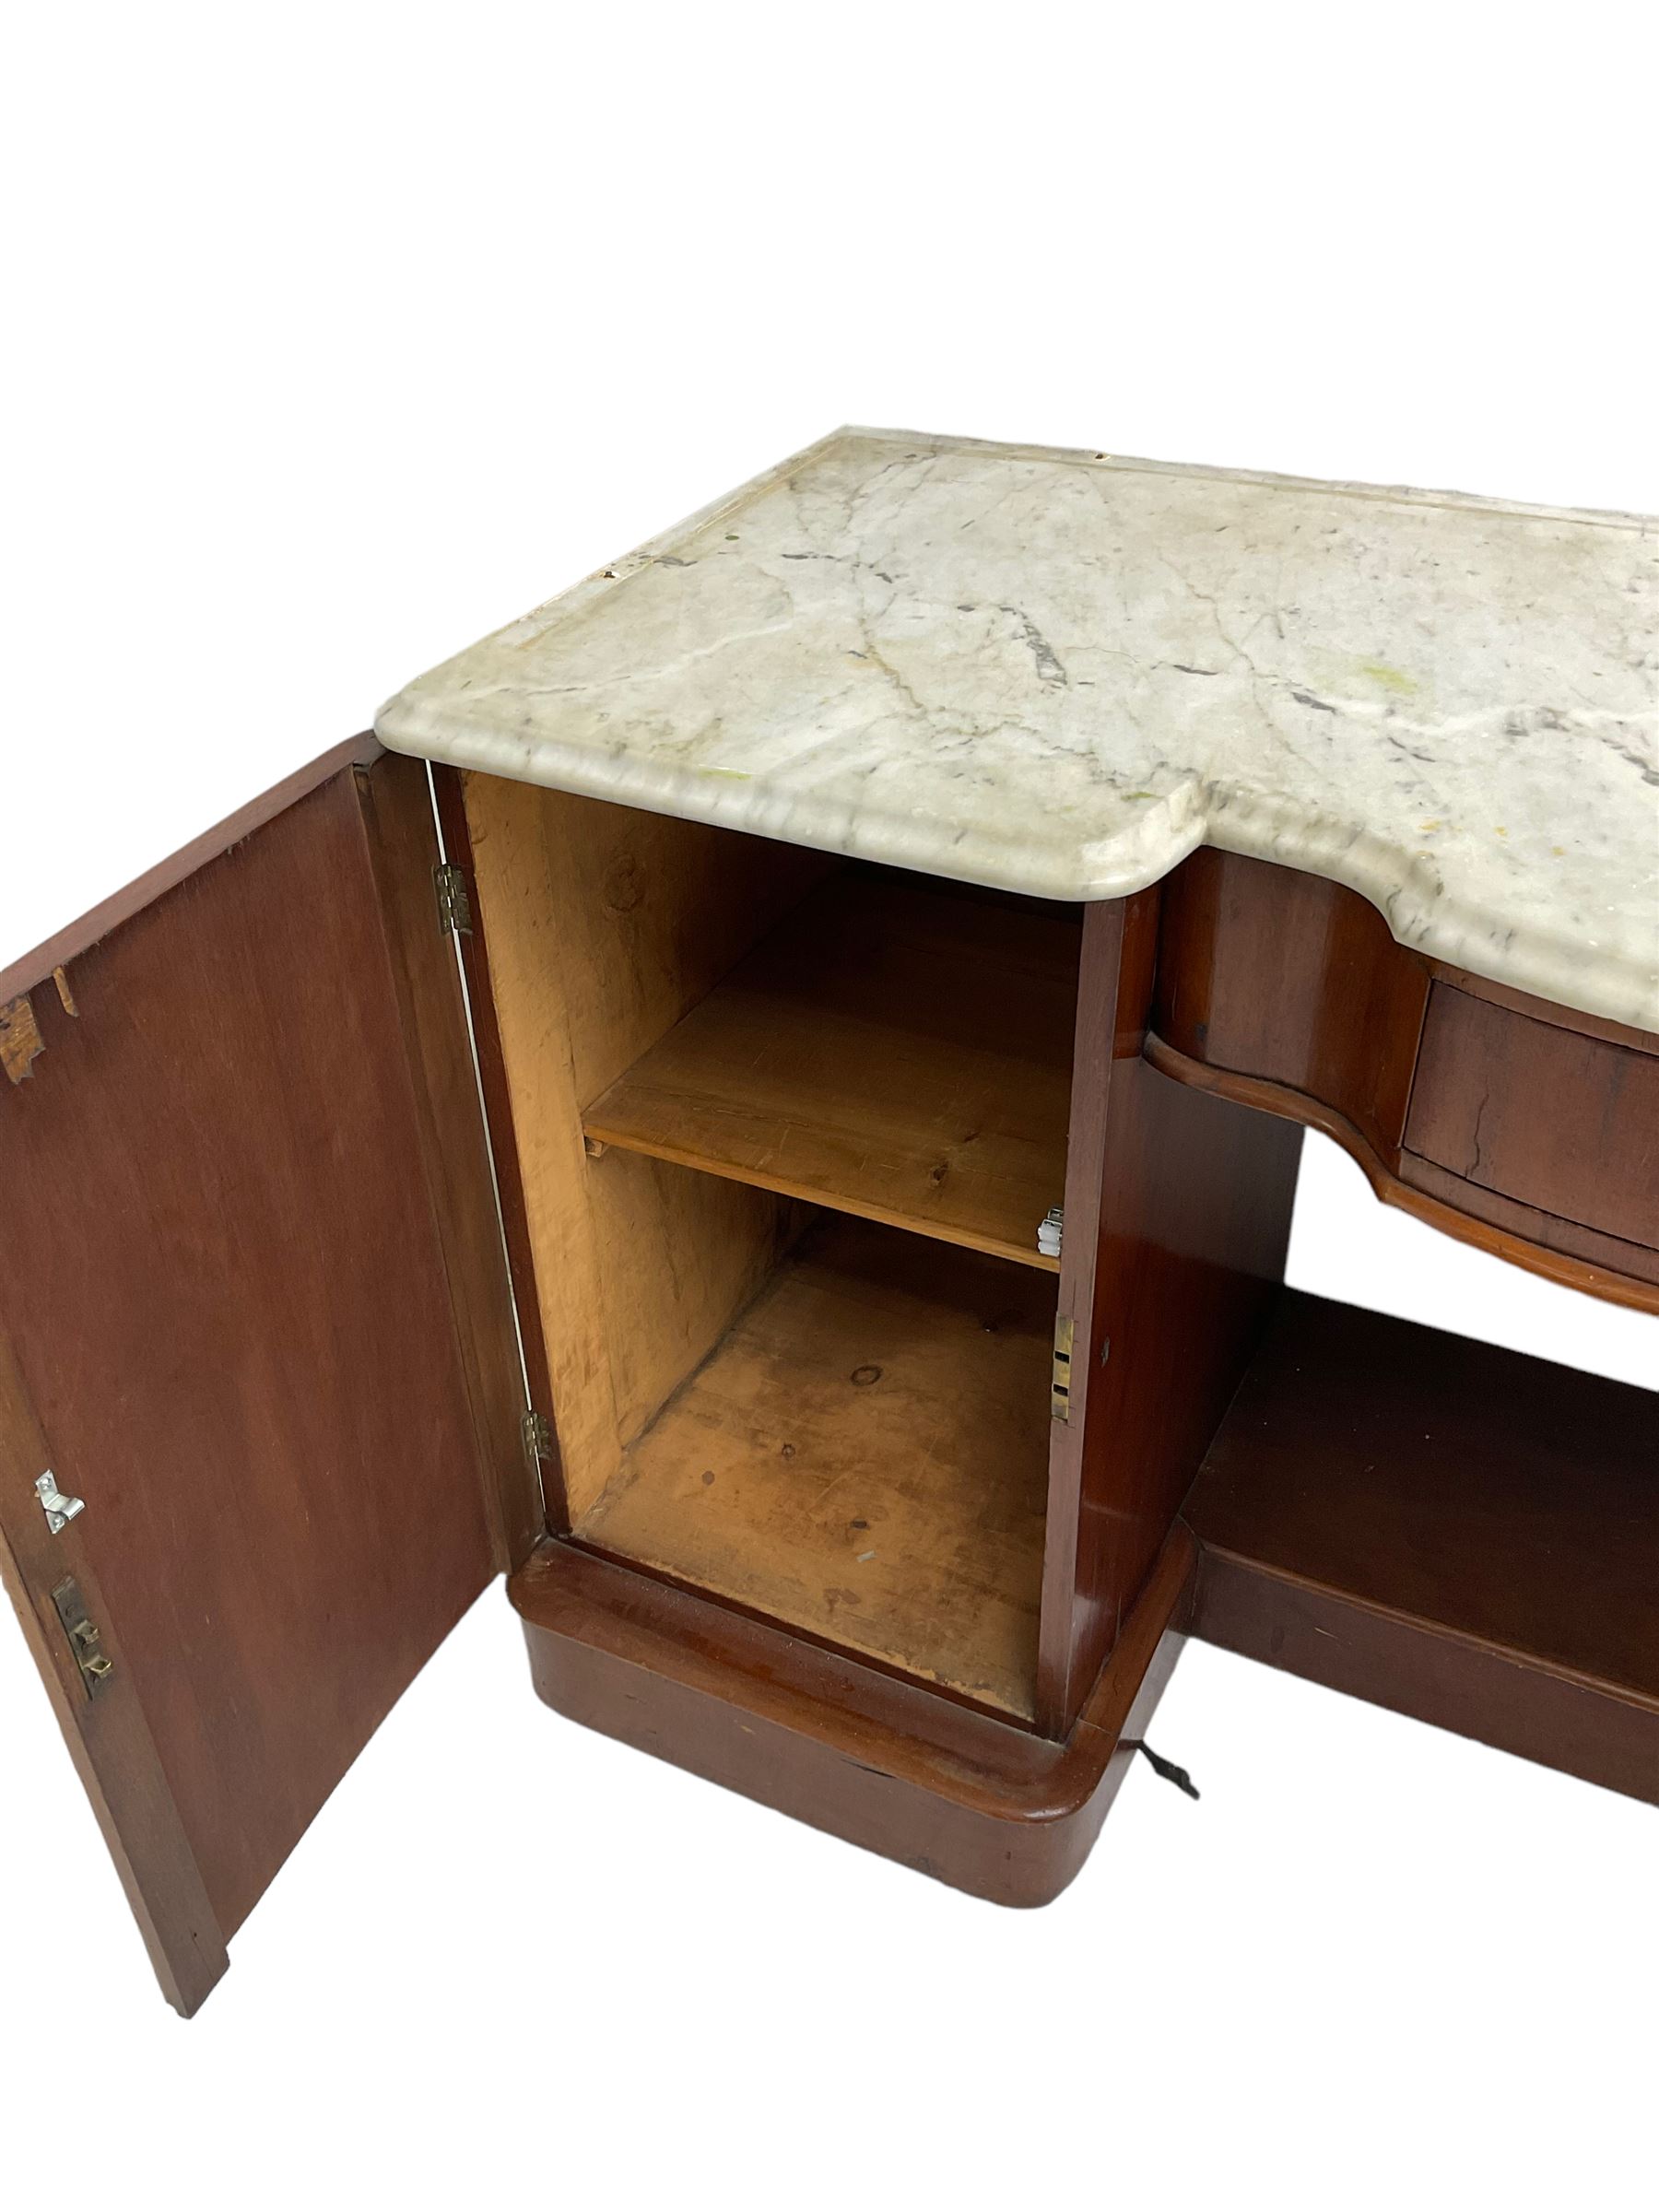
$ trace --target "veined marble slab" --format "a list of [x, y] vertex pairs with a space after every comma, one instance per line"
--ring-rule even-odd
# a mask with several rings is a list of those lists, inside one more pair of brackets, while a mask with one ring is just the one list
[[1337, 879], [1371, 900], [1405, 945], [1567, 1006], [1659, 1031], [1659, 522], [854, 428], [836, 433], [409, 685], [376, 718], [391, 748], [912, 869], [1060, 899], [1095, 900], [1145, 888], [1203, 841]]

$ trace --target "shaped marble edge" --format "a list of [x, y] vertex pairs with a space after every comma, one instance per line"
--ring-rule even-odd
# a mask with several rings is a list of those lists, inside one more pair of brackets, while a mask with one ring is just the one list
[[1659, 1033], [1659, 688], [1634, 736], [1655, 755], [1652, 764], [1627, 745], [1623, 720], [1610, 744], [1654, 794], [1648, 917], [1639, 882], [1628, 924], [1553, 909], [1547, 888], [1525, 917], [1503, 898], [1517, 880], [1488, 862], [1491, 882], [1468, 887], [1482, 872], [1477, 855], [1453, 888], [1438, 853], [1413, 850], [1364, 818], [1311, 806], [1306, 796], [1194, 772], [1166, 777], [1164, 789], [1131, 792], [1140, 810], [1092, 837], [1049, 813], [1019, 831], [1004, 812], [977, 822], [945, 818], [913, 804], [883, 806], [862, 786], [857, 802], [800, 785], [785, 758], [771, 777], [673, 759], [672, 750], [564, 741], [550, 720], [515, 730], [491, 723], [485, 699], [458, 701], [456, 672], [497, 648], [521, 650], [652, 571], [687, 566], [678, 550], [806, 473], [847, 442], [915, 447], [921, 453], [1070, 465], [1171, 481], [1238, 487], [1583, 526], [1659, 540], [1659, 521], [1639, 515], [1130, 458], [1083, 448], [1050, 448], [845, 426], [786, 458], [408, 685], [376, 715], [375, 733], [391, 748], [554, 788], [926, 873], [1056, 900], [1087, 901], [1126, 896], [1161, 878], [1202, 843], [1326, 877], [1361, 894], [1382, 912], [1395, 939], [1424, 955], [1569, 1007]]

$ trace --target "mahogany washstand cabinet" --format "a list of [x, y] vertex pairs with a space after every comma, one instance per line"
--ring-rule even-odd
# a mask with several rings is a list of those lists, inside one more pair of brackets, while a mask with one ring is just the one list
[[227, 1943], [391, 1704], [483, 1587], [505, 1571], [542, 1698], [566, 1714], [991, 1900], [1041, 1904], [1076, 1875], [1189, 1634], [1651, 1801], [1659, 1801], [1659, 1396], [1285, 1288], [1281, 1278], [1302, 1126], [1334, 1135], [1388, 1202], [1560, 1284], [1653, 1312], [1659, 1299], [1659, 529], [1644, 522], [880, 432], [841, 432], [414, 685], [342, 747], [1, 977], [0, 1561], [170, 1998], [188, 2013], [225, 1970]]

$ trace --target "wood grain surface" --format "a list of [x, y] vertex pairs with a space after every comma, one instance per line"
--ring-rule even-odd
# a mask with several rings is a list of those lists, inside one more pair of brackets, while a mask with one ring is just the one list
[[1659, 1056], [1542, 1022], [1436, 982], [1430, 998], [1406, 1140], [1409, 1151], [1469, 1182], [1571, 1223], [1659, 1252]]
[[[141, 1703], [129, 1655], [89, 1556], [85, 1511], [53, 1535], [37, 1500], [33, 1484], [53, 1460], [6, 1340], [0, 1336], [0, 1571], [166, 1997], [182, 2015], [192, 2016], [228, 1968], [225, 1935], [206, 1891]], [[76, 1582], [112, 1671], [95, 1696], [89, 1695], [52, 1596], [65, 1576]]]
[[576, 1527], [582, 1539], [1023, 1719], [1032, 1715], [1045, 1498], [1053, 1288], [1038, 1274], [847, 1217], [824, 1216], [627, 1455], [618, 1476]]
[[473, 1420], [477, 1459], [499, 1565], [505, 1571], [522, 1561], [547, 1531], [540, 1479], [522, 1438], [525, 1394], [500, 1222], [453, 938], [435, 926], [437, 842], [426, 763], [388, 754], [358, 776], [421, 1134], [422, 1148]]
[[98, 1584], [219, 1932], [232, 1935], [389, 1707], [493, 1573], [492, 1547], [408, 1048], [360, 794], [347, 770], [124, 921], [70, 967], [77, 1019], [50, 993], [36, 994], [46, 1048], [26, 1085], [0, 1088], [0, 1178], [7, 1205], [0, 1319], [58, 1477], [87, 1507], [71, 1528]]
[[1200, 848], [1162, 887], [1160, 941], [1150, 1028], [1165, 1043], [1205, 1065], [1278, 1083], [1334, 1108], [1386, 1164], [1394, 1164], [1401, 1142], [1430, 978], [1428, 963], [1395, 942], [1382, 913], [1366, 900], [1331, 880], [1236, 854]]
[[1260, 1659], [1636, 1794], [1659, 1797], [1659, 1394], [1348, 1306], [1287, 1290], [1183, 1512], [1205, 1554], [1194, 1632]]
[[1059, 1310], [1074, 1320], [1070, 1420], [1053, 1424], [1039, 1717], [1048, 1733], [1064, 1736], [1143, 1585], [1246, 1364], [1284, 1265], [1300, 1144], [1300, 1130], [1167, 1081], [1142, 1058], [1158, 941], [1158, 892], [1087, 908], [1078, 1001]]
[[822, 855], [477, 774], [463, 783], [465, 853], [475, 881], [474, 1002], [528, 1351], [546, 1369], [547, 1411], [558, 1428], [559, 1524], [584, 1512], [618, 1469], [628, 1442], [745, 1306], [800, 1225], [798, 1210], [783, 1198], [614, 1150], [594, 1161], [584, 1147], [581, 1109], [712, 987], [825, 869]]
[[543, 1545], [508, 1585], [523, 1618], [538, 1694], [565, 1715], [925, 1875], [1000, 1904], [1029, 1907], [1049, 1903], [1080, 1870], [1181, 1653], [1194, 1546], [1176, 1527], [1065, 1741], [1055, 1742], [956, 1703], [702, 1596], [555, 1541]]
[[1343, 886], [1252, 858], [1201, 850], [1163, 884], [1159, 971], [1144, 1056], [1173, 1081], [1314, 1127], [1344, 1147], [1361, 1167], [1377, 1196], [1449, 1233], [1552, 1280], [1644, 1311], [1659, 1310], [1659, 1038], [1540, 1000], [1426, 959], [1394, 941], [1380, 912]]
[[850, 871], [818, 888], [584, 1112], [591, 1136], [1056, 1272], [1037, 1248], [1038, 1226], [1063, 1196], [1079, 930], [1075, 914], [869, 872]]

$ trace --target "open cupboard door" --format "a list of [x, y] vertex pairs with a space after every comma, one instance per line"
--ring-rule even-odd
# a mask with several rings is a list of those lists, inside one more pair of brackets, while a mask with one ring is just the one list
[[435, 841], [424, 770], [361, 740], [318, 762], [0, 979], [0, 1186], [6, 1225], [0, 1282], [0, 1563], [170, 2000], [191, 2013], [226, 1968], [226, 1945], [394, 1701], [495, 1573], [526, 1556], [541, 1525], [507, 1288], [455, 962], [434, 900]]

